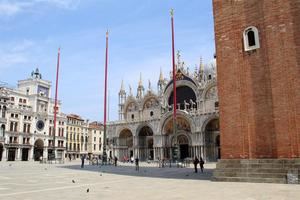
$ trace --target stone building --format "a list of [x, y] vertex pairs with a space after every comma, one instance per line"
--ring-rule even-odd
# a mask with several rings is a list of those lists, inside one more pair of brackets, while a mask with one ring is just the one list
[[19, 160], [25, 161], [32, 160], [39, 160], [41, 156], [45, 159], [52, 159], [54, 156], [58, 159], [63, 159], [65, 152], [65, 143], [66, 116], [61, 111], [61, 102], [58, 100], [58, 107], [56, 131], [56, 136], [54, 136], [54, 99], [50, 98], [51, 90], [51, 82], [43, 79], [38, 69], [32, 72], [32, 73], [30, 78], [18, 81], [18, 85], [16, 89], [7, 86], [2, 84], [0, 87], [0, 141], [0, 160], [14, 161]]
[[216, 82], [216, 71], [214, 63], [209, 70], [204, 70], [204, 66], [201, 61], [199, 66], [192, 72], [184, 64], [181, 60], [178, 51], [177, 58], [176, 80], [177, 102], [177, 126], [175, 135], [173, 132], [173, 83], [173, 79], [170, 72], [170, 80], [164, 78], [161, 71], [157, 85], [157, 92], [152, 87], [150, 81], [147, 89], [144, 88], [141, 76], [138, 84], [136, 96], [133, 95], [132, 89], [130, 86], [128, 96], [122, 81], [119, 96], [119, 120], [109, 123], [108, 127], [107, 142], [108, 156], [117, 156], [120, 160], [127, 159], [131, 157], [138, 157], [142, 160], [171, 159], [182, 159], [202, 156], [206, 161], [216, 161], [220, 156], [220, 143], [218, 101]]
[[87, 155], [88, 153], [88, 122], [83, 119], [78, 115], [73, 114], [69, 114], [68, 116], [67, 114], [67, 129], [66, 138], [67, 142], [66, 147], [67, 152], [66, 154], [66, 158], [71, 159], [76, 159], [81, 157], [81, 155]]
[[103, 124], [95, 121], [88, 124], [88, 135], [89, 133], [88, 140], [88, 155], [91, 157], [98, 157], [103, 155], [103, 140], [104, 142], [103, 136], [104, 138]]

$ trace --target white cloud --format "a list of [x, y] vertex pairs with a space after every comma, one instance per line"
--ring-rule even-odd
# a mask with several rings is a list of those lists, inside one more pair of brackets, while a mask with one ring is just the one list
[[15, 66], [29, 62], [30, 58], [29, 57], [29, 52], [34, 48], [36, 44], [32, 41], [27, 39], [22, 40], [24, 41], [17, 41], [10, 43], [3, 44], [1, 48], [0, 49], [0, 69], [2, 70], [10, 67]]
[[11, 16], [16, 14], [22, 10], [22, 7], [20, 5], [13, 3], [9, 3], [5, 1], [4, 2], [0, 2], [0, 15], [5, 16]]
[[8, 17], [13, 16], [21, 12], [30, 10], [36, 8], [36, 7], [45, 5], [48, 6], [53, 6], [62, 9], [76, 9], [80, 3], [81, 0], [25, 0], [21, 2], [17, 0], [0, 0], [0, 16], [6, 16]]
[[80, 3], [81, 0], [33, 0], [34, 3], [44, 3], [56, 6], [57, 7], [67, 9], [76, 9]]

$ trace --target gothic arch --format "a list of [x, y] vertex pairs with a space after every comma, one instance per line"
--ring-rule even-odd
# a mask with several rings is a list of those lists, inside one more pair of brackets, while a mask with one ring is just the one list
[[219, 115], [215, 114], [208, 116], [204, 121], [202, 124], [201, 131], [203, 134], [205, 131], [206, 127], [208, 123], [215, 119], [218, 119], [219, 121]]
[[217, 83], [214, 81], [209, 83], [208, 83], [204, 89], [201, 96], [201, 99], [205, 101], [206, 99], [206, 95], [209, 90], [214, 87], [217, 87]]
[[[194, 121], [186, 112], [179, 110], [177, 110], [177, 116], [181, 116], [183, 118], [187, 120], [190, 126], [190, 132], [192, 133], [196, 132], [196, 126]], [[169, 112], [167, 113], [163, 116], [162, 117], [160, 121], [160, 127], [161, 133], [163, 136], [164, 132], [164, 128], [167, 122], [168, 124], [169, 120], [172, 120], [173, 114], [172, 112]]]
[[[196, 98], [196, 102], [198, 102], [201, 95], [200, 91], [198, 89], [198, 85], [195, 85], [194, 82], [192, 82], [188, 80], [177, 80], [176, 83], [176, 87], [177, 89], [181, 87], [185, 87], [183, 86], [190, 88], [194, 93]], [[167, 87], [164, 93], [164, 103], [165, 105], [168, 104], [169, 97], [170, 97], [173, 91], [173, 85], [171, 85]]]
[[119, 134], [118, 141], [119, 139], [118, 145], [125, 146], [128, 148], [132, 148], [133, 146], [133, 134], [130, 129], [125, 128], [124, 130], [123, 128]]
[[153, 102], [151, 102], [151, 107], [149, 108], [156, 108], [154, 107], [159, 106], [159, 100], [157, 96], [152, 94], [148, 94], [150, 95], [146, 95], [141, 103], [142, 109], [143, 110], [145, 110], [147, 106], [146, 104], [153, 99], [157, 102], [154, 102], [158, 104], [157, 105], [153, 105]]
[[41, 139], [39, 138], [35, 140], [34, 145], [34, 159], [35, 161], [39, 161], [41, 156], [42, 157], [43, 157], [44, 145], [44, 141]]
[[124, 109], [125, 113], [126, 114], [127, 114], [129, 107], [130, 106], [134, 105], [135, 106], [134, 110], [131, 111], [131, 112], [140, 110], [139, 109], [139, 105], [137, 101], [133, 97], [129, 97], [126, 102], [125, 105], [125, 111]]
[[146, 123], [141, 123], [136, 129], [136, 133], [135, 131], [136, 135], [137, 136], [138, 136], [140, 131], [141, 131], [141, 129], [147, 126], [152, 130], [154, 136], [154, 132], [155, 128], [149, 123], [144, 122]]

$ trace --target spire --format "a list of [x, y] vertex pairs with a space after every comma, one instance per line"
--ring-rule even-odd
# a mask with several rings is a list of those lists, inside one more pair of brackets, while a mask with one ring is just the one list
[[204, 72], [204, 68], [202, 56], [200, 58], [200, 63], [199, 70], [200, 72]]
[[132, 96], [133, 95], [132, 92], [132, 88], [130, 84], [129, 87], [129, 95]]
[[142, 75], [140, 72], [140, 78], [137, 90], [137, 98], [142, 98], [144, 94], [144, 89], [142, 81]]
[[140, 72], [140, 76], [139, 85], [137, 86], [142, 87], [143, 87], [142, 78], [142, 74]]
[[160, 72], [159, 81], [164, 81], [162, 70], [162, 68], [160, 68]]
[[149, 78], [148, 83], [148, 91], [151, 91], [152, 90], [151, 86], [151, 82]]
[[198, 77], [200, 82], [202, 82], [204, 79], [204, 66], [202, 56], [200, 58], [199, 70]]
[[121, 86], [119, 93], [125, 93], [124, 83], [122, 79]]

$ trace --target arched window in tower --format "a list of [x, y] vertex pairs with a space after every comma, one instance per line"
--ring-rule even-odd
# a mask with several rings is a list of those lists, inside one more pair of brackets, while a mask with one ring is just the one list
[[255, 35], [253, 31], [251, 29], [250, 32], [249, 30], [247, 34], [248, 38], [248, 43], [250, 47], [255, 46]]
[[259, 38], [258, 29], [256, 27], [252, 26], [245, 29], [243, 35], [244, 45], [244, 49], [245, 51], [249, 51], [254, 50], [260, 48]]

